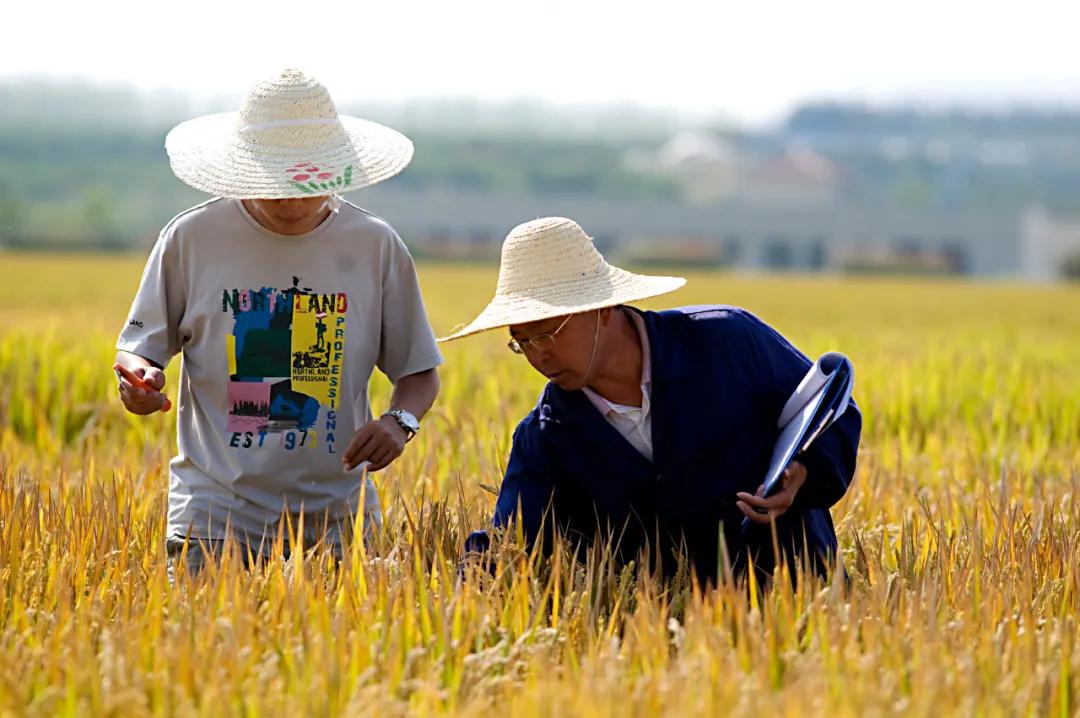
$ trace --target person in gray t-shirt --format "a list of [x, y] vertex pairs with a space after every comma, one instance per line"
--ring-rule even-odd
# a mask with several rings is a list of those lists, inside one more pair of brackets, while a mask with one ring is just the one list
[[[199, 118], [177, 126], [165, 140], [172, 167], [180, 180], [217, 197], [179, 215], [164, 228], [150, 256], [116, 349], [120, 399], [129, 412], [142, 415], [169, 409], [164, 370], [173, 355], [183, 352], [177, 408], [178, 453], [171, 462], [166, 547], [170, 557], [170, 579], [182, 554], [190, 574], [205, 564], [204, 548], [218, 549], [230, 537], [254, 555], [266, 555], [284, 517], [304, 518], [304, 545], [323, 539], [338, 552], [358, 520], [367, 532], [382, 523], [377, 493], [366, 473], [383, 469], [399, 457], [438, 393], [437, 367], [442, 361], [424, 308], [412, 259], [394, 229], [381, 219], [339, 198], [339, 194], [373, 184], [399, 173], [412, 158], [412, 143], [400, 133], [374, 123], [338, 115], [324, 87], [295, 70], [253, 88], [240, 112]], [[366, 387], [376, 366], [395, 384], [390, 408], [375, 420], [371, 412]]]

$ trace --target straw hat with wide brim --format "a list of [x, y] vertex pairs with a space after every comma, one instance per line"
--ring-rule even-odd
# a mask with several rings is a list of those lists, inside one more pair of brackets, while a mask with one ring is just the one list
[[181, 123], [166, 136], [166, 147], [174, 173], [193, 188], [219, 196], [240, 199], [271, 199], [338, 194], [366, 187], [396, 175], [408, 165], [414, 152], [411, 140], [395, 130], [373, 122], [338, 114], [326, 88], [299, 70], [286, 70], [278, 77], [254, 86], [239, 111], [209, 115]]
[[637, 301], [671, 292], [683, 286], [687, 280], [680, 277], [638, 275], [609, 265], [596, 249], [591, 239], [576, 222], [559, 216], [524, 223], [514, 228], [503, 242], [499, 275], [495, 297], [474, 321], [439, 341], [448, 341], [495, 328], [532, 322]]

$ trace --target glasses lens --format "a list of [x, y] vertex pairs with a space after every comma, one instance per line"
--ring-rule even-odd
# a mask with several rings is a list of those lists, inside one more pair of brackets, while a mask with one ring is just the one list
[[544, 333], [533, 337], [529, 340], [533, 347], [540, 349], [550, 347], [555, 341], [555, 337], [551, 334]]
[[507, 344], [508, 348], [513, 352], [517, 354], [523, 354], [523, 348], [516, 339], [511, 339]]

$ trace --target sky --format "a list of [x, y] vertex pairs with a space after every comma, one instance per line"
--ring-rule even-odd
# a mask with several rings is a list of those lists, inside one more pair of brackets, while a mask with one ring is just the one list
[[27, 75], [133, 84], [144, 89], [178, 88], [198, 96], [241, 95], [248, 85], [295, 66], [324, 81], [338, 102], [441, 96], [485, 99], [536, 98], [567, 104], [626, 102], [699, 114], [719, 114], [748, 123], [771, 122], [806, 99], [851, 99], [885, 104], [912, 101], [941, 105], [962, 104], [998, 108], [1016, 103], [1080, 107], [1080, 52], [1076, 51], [1080, 3], [1039, 0], [1007, 3], [961, 0], [771, 2], [767, 0], [662, 0], [648, 3], [593, 1], [529, 3], [502, 1], [264, 2], [128, 0], [81, 2], [19, 2], [5, 4], [0, 78]]

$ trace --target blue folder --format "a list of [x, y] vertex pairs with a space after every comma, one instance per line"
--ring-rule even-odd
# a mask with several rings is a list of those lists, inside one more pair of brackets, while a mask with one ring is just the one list
[[[763, 482], [765, 498], [781, 489], [781, 477], [789, 463], [812, 445], [813, 441], [843, 414], [850, 402], [853, 385], [853, 367], [847, 357], [840, 353], [830, 352], [821, 356], [810, 369], [786, 403], [777, 422], [780, 432]], [[750, 524], [750, 518], [744, 518], [742, 528], [744, 533]]]

